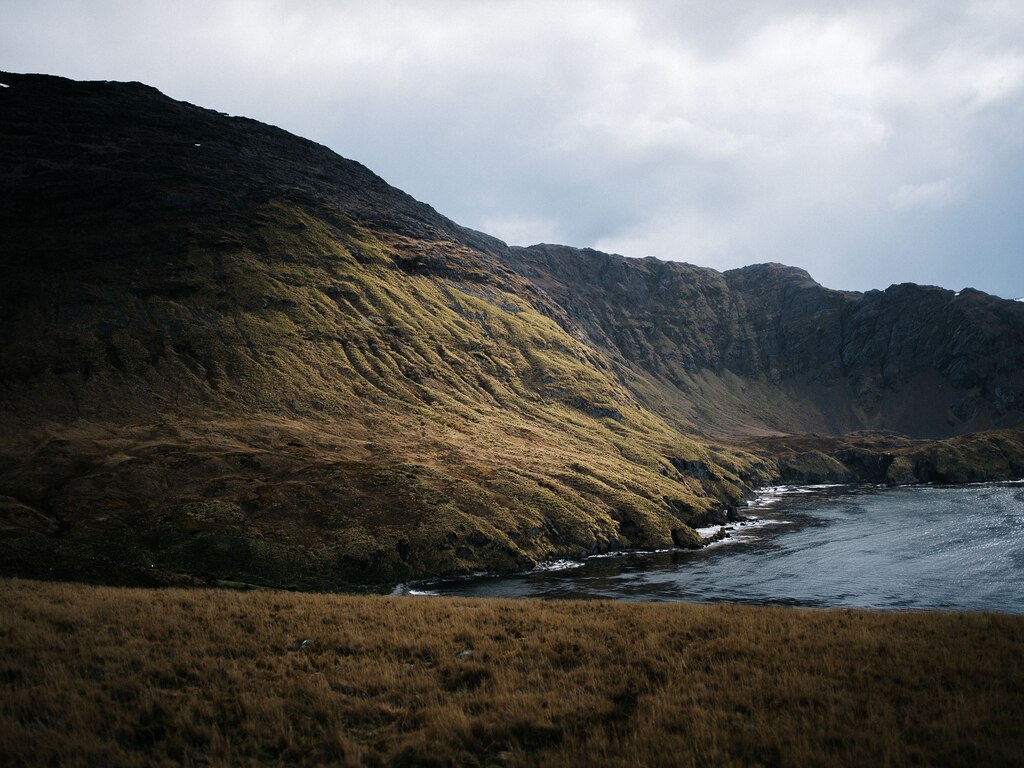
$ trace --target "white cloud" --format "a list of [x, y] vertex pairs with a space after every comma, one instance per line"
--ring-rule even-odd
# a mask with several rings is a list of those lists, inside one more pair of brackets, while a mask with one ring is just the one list
[[942, 208], [952, 203], [958, 198], [959, 190], [948, 178], [936, 181], [917, 184], [904, 184], [891, 194], [889, 198], [890, 203], [896, 210], [909, 210], [921, 208]]
[[549, 219], [511, 216], [507, 215], [486, 216], [482, 221], [481, 230], [504, 241], [508, 244], [525, 246], [541, 243], [554, 243], [558, 241], [558, 230], [557, 223]]

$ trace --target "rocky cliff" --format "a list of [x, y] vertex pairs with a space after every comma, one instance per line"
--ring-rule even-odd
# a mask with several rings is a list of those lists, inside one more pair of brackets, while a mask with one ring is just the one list
[[[138, 83], [78, 83], [54, 77], [3, 74], [0, 103], [0, 432], [0, 545], [4, 572], [129, 582], [224, 581], [325, 587], [470, 570], [522, 568], [542, 559], [640, 546], [699, 546], [693, 526], [728, 517], [754, 486], [797, 472], [848, 471], [846, 442], [797, 447], [779, 433], [885, 427], [921, 436], [1021, 424], [1023, 306], [976, 293], [903, 286], [862, 295], [829, 291], [798, 270], [768, 264], [729, 273], [553, 246], [518, 249], [458, 225], [328, 149], [269, 126], [178, 102]], [[997, 477], [1019, 474], [1019, 433], [1001, 433]], [[910, 443], [876, 450], [910, 455]]]
[[515, 269], [548, 292], [592, 341], [631, 368], [640, 369], [656, 381], [665, 399], [676, 405], [691, 422], [711, 431], [740, 432], [758, 430], [839, 434], [861, 429], [889, 429], [920, 437], [940, 437], [996, 427], [1024, 425], [1024, 402], [1021, 373], [1024, 368], [1024, 305], [968, 289], [959, 292], [905, 283], [865, 294], [825, 289], [802, 270], [777, 264], [760, 264], [722, 273], [682, 263], [637, 259], [560, 246], [543, 245], [509, 250]]

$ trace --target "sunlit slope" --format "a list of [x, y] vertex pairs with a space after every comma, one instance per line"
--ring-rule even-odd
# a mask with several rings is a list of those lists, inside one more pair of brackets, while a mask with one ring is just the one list
[[[143, 580], [194, 576], [310, 585], [424, 575], [455, 570], [522, 567], [543, 558], [628, 547], [696, 544], [690, 525], [723, 515], [768, 468], [741, 450], [716, 450], [683, 436], [643, 406], [600, 350], [581, 341], [559, 308], [487, 251], [496, 242], [458, 227], [385, 185], [367, 198], [366, 170], [282, 132], [171, 102], [140, 86], [92, 87], [98, 94], [46, 80], [41, 84], [92, 102], [105, 121], [82, 107], [58, 152], [40, 136], [8, 128], [21, 155], [4, 188], [14, 199], [3, 250], [12, 278], [3, 288], [4, 504], [12, 568]], [[285, 174], [288, 158], [310, 152], [317, 163]], [[206, 149], [215, 160], [192, 164], [179, 154]], [[315, 170], [322, 178], [314, 183], [298, 172]], [[186, 129], [203, 141], [178, 141]], [[251, 186], [239, 189], [243, 165]], [[11, 90], [33, 86], [14, 77]]]
[[[37, 313], [14, 325], [8, 379], [12, 420], [36, 416], [10, 457], [6, 493], [61, 526], [122, 525], [134, 535], [159, 522], [159, 554], [143, 545], [137, 556], [183, 569], [194, 558], [222, 563], [218, 547], [248, 550], [247, 536], [269, 546], [279, 534], [314, 551], [326, 570], [392, 569], [397, 574], [527, 563], [551, 555], [696, 541], [687, 525], [742, 499], [741, 473], [751, 471], [753, 459], [735, 451], [723, 457], [669, 429], [617, 382], [605, 361], [508, 288], [407, 272], [393, 263], [414, 242], [389, 242], [359, 227], [344, 235], [293, 205], [269, 204], [251, 212], [252, 228], [211, 250], [208, 234], [193, 226], [172, 277], [155, 287], [134, 286], [112, 272], [65, 288], [79, 320], [70, 328]], [[714, 468], [698, 477], [681, 473], [689, 462]], [[245, 551], [231, 561], [230, 573], [243, 565]], [[178, 530], [197, 531], [170, 546]]]

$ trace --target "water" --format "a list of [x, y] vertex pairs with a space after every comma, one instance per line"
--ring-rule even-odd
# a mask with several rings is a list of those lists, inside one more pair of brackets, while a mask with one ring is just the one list
[[759, 518], [755, 524], [733, 527], [730, 538], [701, 550], [595, 557], [579, 563], [557, 563], [527, 573], [436, 582], [422, 588], [430, 593], [467, 596], [617, 599], [863, 607], [867, 608], [987, 610], [1024, 613], [1024, 485], [1017, 483], [976, 486], [895, 488], [837, 486], [802, 489], [774, 489], [745, 514]]

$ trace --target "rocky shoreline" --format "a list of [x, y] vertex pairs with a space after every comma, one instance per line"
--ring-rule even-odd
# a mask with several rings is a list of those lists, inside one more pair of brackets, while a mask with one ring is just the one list
[[[779, 485], [856, 484], [951, 484], [1024, 478], [1024, 433], [1001, 430], [938, 441], [914, 440], [889, 433], [859, 433], [841, 438], [795, 436], [748, 441], [740, 447], [756, 457], [749, 465], [753, 473], [737, 477], [739, 485], [724, 483], [713, 465], [683, 467], [689, 475], [699, 474], [708, 489], [730, 488], [730, 497], [709, 499], [703, 510], [688, 513], [664, 503], [665, 528], [642, 527], [624, 515], [604, 539], [595, 539], [592, 528], [567, 524], [566, 512], [552, 506], [533, 529], [512, 529], [504, 545], [494, 547], [495, 530], [470, 524], [455, 533], [441, 517], [420, 528], [428, 538], [413, 548], [406, 529], [385, 526], [363, 529], [362, 549], [353, 563], [345, 567], [338, 552], [354, 552], [344, 530], [334, 535], [340, 549], [332, 550], [312, 539], [307, 543], [262, 532], [225, 501], [190, 506], [184, 518], [140, 518], [138, 531], [125, 528], [112, 517], [77, 529], [50, 519], [9, 497], [0, 499], [6, 534], [1, 541], [4, 575], [144, 586], [183, 586], [272, 587], [319, 591], [388, 591], [399, 583], [482, 572], [514, 573], [532, 569], [541, 563], [625, 552], [704, 547], [729, 535], [724, 527], [705, 537], [696, 529], [740, 523], [749, 515], [747, 503], [764, 489]], [[395, 493], [394, 487], [375, 487], [375, 494]], [[380, 474], [390, 484], [391, 475]]]
[[867, 488], [883, 489], [901, 487], [954, 487], [1008, 483], [1024, 483], [1024, 478], [1004, 478], [1000, 477], [966, 482], [947, 482], [875, 483], [859, 481], [777, 485], [759, 488], [752, 499], [743, 507], [730, 509], [728, 515], [722, 515], [722, 522], [694, 529], [699, 538], [698, 543], [690, 546], [675, 546], [667, 548], [640, 548], [618, 550], [597, 554], [581, 553], [538, 563], [528, 568], [505, 571], [485, 570], [447, 575], [399, 583], [390, 589], [389, 595], [437, 595], [445, 593], [433, 591], [441, 584], [492, 577], [515, 577], [541, 572], [568, 570], [581, 567], [591, 560], [601, 560], [611, 557], [638, 557], [727, 545], [739, 534], [760, 527], [777, 525], [781, 522], [777, 516], [762, 516], [762, 511], [769, 511], [786, 498], [836, 489], [854, 493]]

